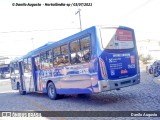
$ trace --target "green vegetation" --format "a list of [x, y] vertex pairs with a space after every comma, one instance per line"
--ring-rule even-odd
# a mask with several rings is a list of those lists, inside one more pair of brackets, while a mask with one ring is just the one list
[[151, 55], [149, 54], [146, 56], [143, 55], [145, 54], [140, 54], [139, 56], [139, 60], [140, 60], [144, 63], [142, 64], [147, 64], [149, 61], [153, 59]]

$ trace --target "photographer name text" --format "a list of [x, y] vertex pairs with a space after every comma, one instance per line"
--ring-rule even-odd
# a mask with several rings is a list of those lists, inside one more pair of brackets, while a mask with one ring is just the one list
[[12, 3], [12, 6], [20, 6], [18, 7], [23, 6], [36, 7], [47, 6], [51, 6], [55, 7], [59, 6], [64, 7], [79, 7], [92, 6], [92, 3], [42, 3], [44, 4], [40, 3]]

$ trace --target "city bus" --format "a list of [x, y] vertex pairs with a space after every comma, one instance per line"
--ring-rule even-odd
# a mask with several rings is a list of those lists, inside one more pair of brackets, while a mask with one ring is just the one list
[[2, 79], [9, 78], [9, 72], [10, 70], [9, 71], [9, 67], [10, 69], [9, 64], [0, 64], [0, 78]]
[[118, 90], [121, 88], [131, 86], [140, 83], [140, 72], [138, 56], [135, 35], [133, 29], [128, 27], [122, 26], [93, 26], [80, 32], [58, 41], [46, 43], [45, 45], [31, 51], [25, 55], [15, 60], [11, 61], [10, 68], [11, 79], [12, 89], [19, 90], [19, 93], [23, 95], [30, 92], [47, 93], [49, 98], [53, 100], [57, 99], [60, 95], [69, 94], [89, 94], [102, 92], [114, 90]]

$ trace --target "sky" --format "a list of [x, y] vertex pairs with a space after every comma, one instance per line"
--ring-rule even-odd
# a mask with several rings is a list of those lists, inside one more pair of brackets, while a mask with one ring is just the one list
[[[97, 25], [119, 25], [131, 27], [135, 30], [136, 40], [152, 39], [156, 40], [160, 40], [159, 34], [160, 34], [159, 27], [160, 29], [160, 0], [1, 0], [0, 3], [0, 56], [8, 56], [13, 58], [17, 56], [20, 56], [48, 42], [53, 41], [57, 41], [61, 39], [76, 33], [80, 31], [79, 15], [75, 14], [80, 8], [81, 12], [81, 18], [82, 30], [92, 26]], [[50, 3], [54, 4], [57, 3], [72, 4], [72, 6], [45, 6], [44, 3], [50, 4]], [[27, 4], [38, 3], [42, 6], [33, 6], [35, 7], [27, 6], [18, 6], [19, 3], [23, 4]], [[91, 6], [74, 6], [73, 7], [74, 3], [90, 3]]]

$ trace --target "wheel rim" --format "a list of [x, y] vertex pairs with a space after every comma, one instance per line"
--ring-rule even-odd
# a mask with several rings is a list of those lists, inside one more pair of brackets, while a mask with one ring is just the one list
[[53, 86], [50, 86], [49, 89], [49, 93], [51, 98], [53, 98], [55, 95], [55, 91]]

